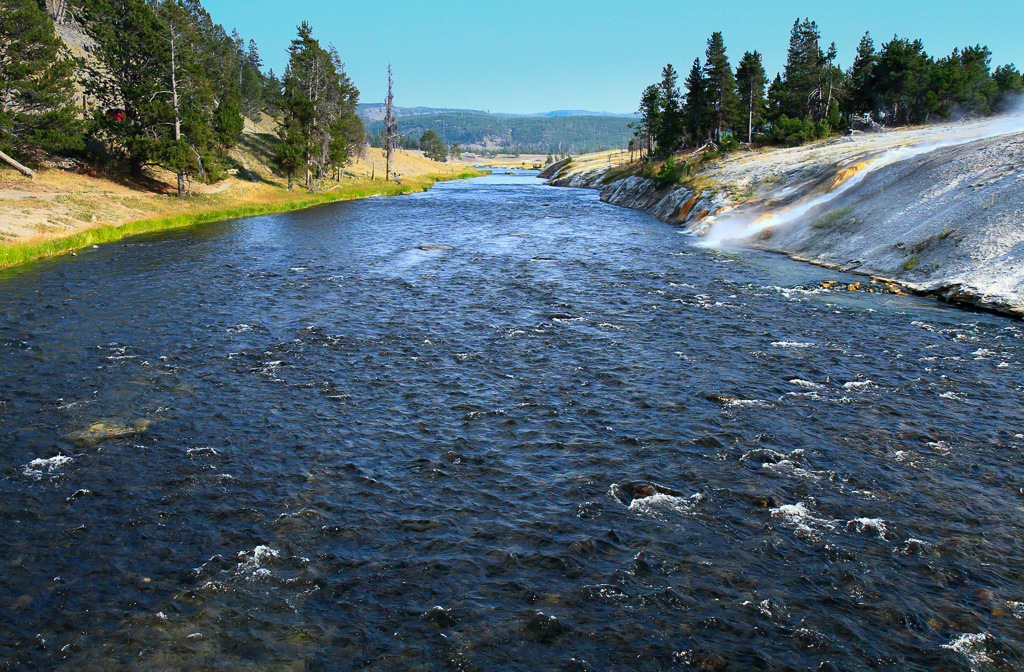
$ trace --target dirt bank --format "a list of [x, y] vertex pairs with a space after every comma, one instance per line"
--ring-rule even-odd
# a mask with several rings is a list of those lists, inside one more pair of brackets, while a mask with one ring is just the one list
[[683, 185], [659, 189], [654, 181], [635, 176], [609, 182], [612, 172], [582, 168], [564, 171], [553, 184], [600, 188], [602, 201], [648, 211], [661, 220], [676, 223], [721, 244], [748, 245], [840, 269], [892, 279], [918, 292], [1019, 317], [1024, 313], [1024, 118], [1017, 116], [841, 138], [799, 148], [737, 152], [714, 163]]

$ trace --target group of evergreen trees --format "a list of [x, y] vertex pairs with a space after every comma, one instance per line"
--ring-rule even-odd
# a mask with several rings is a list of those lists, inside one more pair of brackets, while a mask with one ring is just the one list
[[346, 75], [338, 54], [333, 45], [324, 50], [312, 35], [312, 29], [307, 22], [303, 22], [289, 48], [289, 61], [284, 78], [282, 99], [280, 103], [283, 119], [280, 135], [282, 141], [274, 159], [288, 176], [288, 188], [293, 189], [294, 177], [300, 170], [304, 170], [306, 187], [312, 188], [333, 169], [336, 178], [340, 180], [342, 169], [355, 147], [362, 146], [364, 133], [362, 123], [356, 112], [359, 92]]
[[950, 56], [936, 60], [925, 53], [922, 42], [895, 37], [876, 51], [869, 33], [861, 40], [854, 63], [844, 72], [837, 63], [834, 43], [822, 50], [819, 30], [814, 21], [797, 19], [792, 28], [784, 71], [768, 83], [760, 53], [746, 51], [733, 72], [720, 31], [708, 38], [704, 64], [696, 58], [681, 91], [677, 83], [678, 75], [670, 63], [663, 69], [661, 81], [644, 89], [634, 127], [634, 145], [642, 155], [668, 154], [684, 146], [701, 146], [710, 142], [726, 149], [740, 141], [797, 144], [847, 128], [853, 116], [867, 116], [888, 125], [919, 123], [960, 113], [990, 114], [1001, 110], [1010, 100], [1024, 92], [1021, 75], [1012, 63], [990, 70], [991, 52], [982, 45], [954, 50]]
[[51, 19], [35, 0], [5, 0], [0, 15], [0, 151], [22, 158], [35, 150], [58, 151], [82, 148], [83, 142], [74, 105], [74, 84], [75, 62], [63, 53], [63, 44], [56, 35]]
[[[136, 177], [148, 166], [161, 166], [177, 174], [178, 195], [185, 196], [190, 179], [217, 180], [225, 167], [227, 153], [237, 142], [243, 130], [243, 115], [256, 119], [263, 111], [283, 119], [278, 163], [291, 178], [304, 170], [307, 184], [344, 164], [355, 147], [363, 144], [363, 125], [356, 114], [358, 91], [347, 78], [335, 48], [322, 49], [305, 22], [291, 46], [288, 69], [281, 81], [271, 71], [264, 74], [256, 42], [246, 43], [214, 22], [198, 0], [82, 0], [69, 15], [67, 2], [59, 4], [37, 0], [2, 0], [0, 7], [0, 150], [29, 160], [43, 153], [85, 149], [94, 161], [124, 161]], [[94, 43], [87, 59], [73, 59], [55, 33], [54, 21], [76, 18]], [[82, 90], [82, 106], [77, 105], [76, 86]]]

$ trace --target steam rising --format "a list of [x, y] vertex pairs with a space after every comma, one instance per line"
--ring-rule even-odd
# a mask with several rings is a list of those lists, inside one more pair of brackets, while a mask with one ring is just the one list
[[[1018, 101], [1017, 110], [1012, 114], [967, 124], [938, 126], [926, 140], [912, 144], [900, 145], [887, 150], [869, 161], [852, 176], [827, 193], [796, 202], [791, 206], [775, 212], [734, 212], [719, 218], [710, 217], [705, 220], [706, 232], [702, 245], [714, 246], [755, 236], [766, 229], [803, 220], [808, 214], [859, 184], [871, 173], [882, 167], [946, 147], [956, 146], [983, 139], [1024, 131], [1024, 110]], [[788, 187], [767, 196], [779, 198], [792, 191], [794, 187]], [[841, 169], [853, 161], [838, 164]]]

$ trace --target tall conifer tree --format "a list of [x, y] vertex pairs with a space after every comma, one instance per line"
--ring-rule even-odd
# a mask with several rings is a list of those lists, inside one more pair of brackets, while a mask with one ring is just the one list
[[819, 45], [820, 34], [816, 23], [805, 18], [802, 23], [798, 18], [792, 27], [783, 78], [784, 86], [780, 94], [781, 112], [792, 118], [803, 119], [812, 113], [812, 98], [821, 85], [824, 56]]
[[859, 42], [854, 60], [847, 74], [848, 86], [846, 98], [845, 111], [851, 114], [860, 114], [872, 112], [876, 109], [875, 96], [872, 87], [872, 72], [877, 61], [877, 57], [871, 36], [867, 31]]
[[765, 106], [765, 86], [767, 82], [760, 54], [755, 52], [745, 52], [737, 68], [736, 78], [739, 101], [738, 107], [746, 123], [746, 135], [748, 143], [752, 142], [752, 136], [755, 129], [760, 130], [764, 124]]
[[0, 12], [0, 150], [24, 157], [37, 150], [61, 150], [82, 147], [82, 140], [72, 101], [74, 93], [74, 63], [55, 34], [53, 22], [34, 0], [5, 0], [5, 6]]
[[712, 137], [720, 142], [723, 136], [731, 127], [736, 119], [737, 105], [736, 84], [732, 69], [727, 57], [722, 33], [717, 31], [712, 34], [707, 43], [704, 77], [706, 96], [707, 117]]
[[685, 84], [687, 91], [685, 96], [684, 111], [684, 123], [694, 145], [700, 144], [705, 129], [706, 85], [699, 57], [694, 62], [688, 75]]
[[662, 79], [658, 87], [660, 99], [660, 117], [656, 133], [656, 143], [660, 154], [669, 154], [682, 143], [684, 133], [681, 96], [677, 83], [678, 75], [671, 64], [667, 64], [662, 70]]
[[653, 84], [645, 88], [642, 95], [635, 125], [634, 135], [639, 143], [640, 160], [653, 156], [655, 134], [659, 126], [661, 110], [659, 85]]

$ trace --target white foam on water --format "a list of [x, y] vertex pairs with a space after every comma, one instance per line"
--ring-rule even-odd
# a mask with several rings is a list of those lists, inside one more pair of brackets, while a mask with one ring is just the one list
[[72, 462], [74, 458], [64, 455], [57, 455], [50, 458], [39, 458], [32, 460], [29, 464], [25, 466], [23, 471], [24, 475], [40, 480], [46, 474], [51, 474], [63, 468]]
[[740, 407], [771, 407], [773, 403], [760, 399], [735, 399], [727, 402], [725, 406], [729, 408]]
[[187, 455], [191, 456], [196, 455], [219, 455], [220, 451], [212, 447], [195, 447], [193, 448], [188, 448], [186, 451]]
[[790, 459], [784, 459], [775, 463], [767, 462], [762, 465], [764, 468], [779, 474], [789, 475], [813, 481], [820, 481], [830, 476], [832, 472], [811, 470], [800, 466], [794, 461]]
[[1024, 620], [1024, 602], [1018, 601], [1008, 601], [1005, 603], [1007, 608], [1013, 615], [1013, 616], [1019, 620]]
[[788, 381], [790, 383], [802, 387], [806, 389], [820, 389], [824, 387], [822, 384], [797, 378], [795, 378]]
[[943, 648], [952, 650], [964, 656], [968, 662], [972, 672], [979, 671], [995, 664], [994, 660], [987, 655], [986, 644], [989, 637], [988, 633], [965, 633], [947, 643], [940, 646]]
[[869, 532], [877, 533], [879, 538], [884, 539], [887, 532], [887, 526], [885, 520], [877, 518], [867, 518], [863, 517], [851, 520], [847, 524], [848, 529], [852, 527], [855, 531], [860, 533]]
[[844, 383], [842, 387], [847, 390], [858, 389], [867, 387], [875, 385], [874, 381], [868, 380], [862, 381], [852, 381]]
[[784, 348], [808, 348], [815, 347], [816, 343], [806, 342], [782, 341], [775, 341], [770, 343], [773, 347]]
[[923, 540], [912, 538], [908, 538], [899, 546], [893, 549], [893, 553], [906, 556], [917, 555], [938, 555], [935, 545]]
[[237, 554], [241, 561], [238, 566], [237, 574], [244, 576], [250, 580], [266, 579], [272, 576], [272, 572], [266, 567], [280, 557], [280, 551], [265, 545], [257, 545], [252, 552], [241, 551]]
[[772, 518], [781, 519], [795, 527], [798, 536], [805, 536], [815, 539], [819, 538], [824, 531], [834, 529], [835, 522], [814, 516], [806, 503], [801, 501], [796, 504], [783, 505], [769, 510]]
[[688, 497], [670, 495], [660, 492], [647, 497], [633, 499], [627, 508], [630, 512], [652, 517], [656, 517], [663, 513], [687, 514], [691, 513], [695, 507], [705, 496], [701, 493], [697, 493]]

